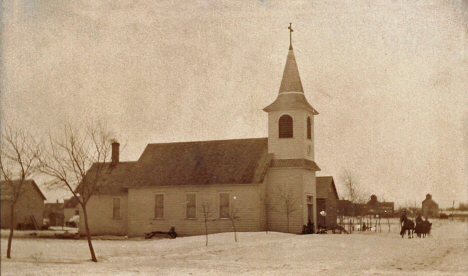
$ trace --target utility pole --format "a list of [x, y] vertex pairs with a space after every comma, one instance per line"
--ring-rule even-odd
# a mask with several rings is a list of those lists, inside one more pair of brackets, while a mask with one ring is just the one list
[[453, 199], [452, 212], [452, 220], [453, 222], [454, 212], [454, 201]]

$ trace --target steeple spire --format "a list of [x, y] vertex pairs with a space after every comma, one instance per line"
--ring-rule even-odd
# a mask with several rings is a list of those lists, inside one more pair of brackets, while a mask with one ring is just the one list
[[288, 28], [290, 31], [290, 43], [289, 50], [293, 50], [292, 43], [292, 34], [293, 30], [291, 25], [293, 24], [291, 23], [289, 23], [289, 27]]
[[290, 92], [295, 92], [304, 93], [298, 69], [293, 50], [292, 43], [292, 34], [293, 30], [291, 25], [293, 23], [289, 23], [290, 42], [289, 50], [285, 67], [281, 84], [279, 93]]
[[292, 45], [292, 34], [293, 30], [290, 22], [289, 24], [290, 42], [289, 49], [281, 83], [277, 99], [271, 104], [264, 109], [264, 111], [269, 112], [283, 110], [309, 110], [314, 116], [319, 113], [310, 105], [305, 97], [301, 80]]

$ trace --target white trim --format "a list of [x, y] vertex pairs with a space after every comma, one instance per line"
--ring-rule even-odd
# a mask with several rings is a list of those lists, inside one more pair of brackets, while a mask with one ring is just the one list
[[302, 92], [289, 91], [287, 92], [280, 92], [279, 95], [288, 94], [299, 94], [304, 95], [304, 93]]
[[278, 126], [279, 128], [279, 120], [282, 116], [286, 115], [290, 116], [293, 120], [293, 124], [295, 123], [295, 119], [293, 115], [291, 113], [285, 112], [286, 113], [281, 113], [276, 119], [276, 123]]

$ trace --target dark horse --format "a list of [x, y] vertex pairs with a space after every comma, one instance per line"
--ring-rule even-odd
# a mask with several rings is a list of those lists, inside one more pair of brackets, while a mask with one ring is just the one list
[[416, 224], [415, 231], [416, 235], [421, 238], [421, 237], [425, 238], [428, 234], [430, 234], [432, 223], [431, 223], [427, 220]]
[[430, 234], [432, 223], [431, 223], [427, 220], [420, 223], [420, 232], [419, 237], [421, 234], [424, 239], [428, 234]]
[[411, 238], [413, 238], [413, 234], [415, 230], [415, 222], [407, 218], [403, 218], [405, 219], [401, 219], [402, 224], [403, 222], [400, 234], [402, 237], [403, 238], [405, 234], [405, 231], [407, 231], [408, 236], [409, 240]]

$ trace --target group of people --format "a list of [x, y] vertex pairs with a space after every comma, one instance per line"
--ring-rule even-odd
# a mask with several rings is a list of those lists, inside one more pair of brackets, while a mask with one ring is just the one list
[[[421, 214], [418, 213], [416, 218], [415, 221], [416, 224], [413, 223], [414, 231], [417, 235], [419, 238], [422, 234], [423, 235], [429, 234], [432, 223], [429, 222], [428, 217], [425, 217], [425, 220], [423, 220]], [[408, 212], [404, 211], [400, 219], [401, 224], [402, 228], [402, 233], [404, 233], [404, 230], [409, 230], [408, 223], [408, 222], [412, 223], [412, 221], [407, 218], [407, 213]]]

